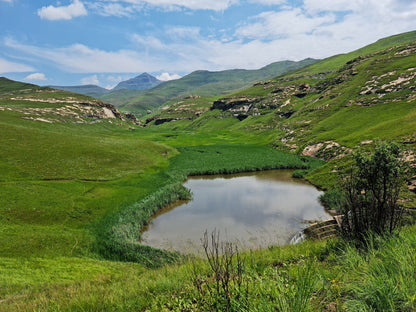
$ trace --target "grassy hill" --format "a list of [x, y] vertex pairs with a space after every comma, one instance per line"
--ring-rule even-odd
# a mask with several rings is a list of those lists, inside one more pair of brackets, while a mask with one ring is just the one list
[[[130, 93], [126, 96], [119, 92], [115, 94], [113, 92], [99, 98], [117, 105], [120, 109], [144, 114], [149, 110], [153, 110], [161, 106], [169, 100], [179, 97], [184, 97], [189, 95], [210, 96], [215, 96], [228, 93], [248, 86], [257, 81], [272, 78], [284, 72], [298, 68], [312, 63], [317, 60], [307, 59], [299, 62], [287, 61], [277, 62], [264, 67], [258, 70], [244, 70], [238, 69], [215, 72], [203, 71], [196, 71], [180, 79], [165, 82], [134, 97], [134, 93]], [[120, 101], [119, 96], [124, 97], [124, 99]]]
[[[157, 209], [176, 199], [190, 196], [180, 184], [188, 174], [243, 171], [286, 167], [303, 169], [309, 180], [324, 188], [333, 188], [338, 181], [337, 173], [348, 167], [350, 152], [359, 147], [371, 149], [376, 140], [395, 140], [401, 143], [410, 166], [415, 164], [416, 32], [384, 39], [353, 53], [333, 57], [225, 96], [190, 96], [170, 101], [143, 129], [132, 123], [114, 107], [102, 101], [78, 94], [20, 83], [0, 78], [0, 277], [0, 311], [196, 311], [217, 310], [224, 306], [226, 297], [209, 295], [209, 288], [215, 277], [207, 262], [199, 259], [187, 259], [175, 254], [139, 245], [140, 228]], [[405, 228], [394, 237], [375, 239], [366, 253], [340, 241], [309, 242], [295, 246], [275, 247], [241, 254], [244, 264], [233, 271], [233, 284], [229, 292], [234, 311], [302, 311], [413, 311], [415, 307], [416, 274], [414, 270], [416, 241], [415, 226]], [[403, 205], [415, 208], [415, 193], [407, 191], [402, 194]], [[302, 153], [328, 160], [325, 165], [313, 158], [299, 157]]]
[[[281, 149], [318, 157], [335, 162], [361, 145], [372, 145], [376, 140], [395, 140], [406, 145], [409, 150], [407, 159], [413, 159], [416, 139], [415, 107], [416, 95], [415, 83], [416, 79], [416, 31], [402, 35], [384, 39], [357, 51], [332, 57], [264, 82], [257, 83], [250, 88], [216, 99], [191, 98], [178, 102], [149, 119], [147, 124], [164, 124], [159, 127], [192, 130], [211, 131], [219, 127], [231, 132], [245, 132], [267, 138], [271, 144]], [[329, 187], [331, 179], [319, 184], [323, 187]], [[334, 166], [331, 161], [327, 168]]]
[[[294, 155], [286, 155], [266, 146], [242, 145], [244, 138], [232, 137], [221, 141], [222, 145], [211, 145], [220, 142], [215, 136], [183, 138], [183, 146], [194, 140], [201, 144], [211, 144], [207, 151], [207, 156], [223, 154], [224, 160], [219, 163], [207, 159], [205, 167], [194, 161], [204, 147], [179, 152], [172, 147], [156, 141], [170, 140], [169, 134], [144, 130], [137, 127], [114, 107], [99, 100], [78, 94], [16, 82], [2, 78], [0, 84], [0, 214], [0, 310], [77, 310], [82, 309], [93, 310], [134, 309], [148, 305], [153, 299], [143, 297], [132, 304], [102, 305], [90, 302], [86, 304], [71, 302], [65, 309], [60, 301], [56, 306], [48, 293], [54, 288], [59, 293], [65, 292], [66, 287], [77, 289], [80, 282], [95, 283], [114, 274], [123, 279], [124, 272], [152, 274], [143, 265], [151, 266], [172, 261], [179, 256], [137, 244], [140, 228], [157, 209], [178, 198], [190, 195], [180, 186], [186, 174], [191, 172], [234, 171], [287, 167], [302, 168], [309, 165]], [[148, 276], [140, 282], [146, 287], [151, 286], [152, 277]], [[133, 260], [142, 264], [123, 263], [119, 260]], [[247, 163], [247, 155], [253, 155], [251, 163]], [[95, 294], [100, 298], [95, 287], [91, 285]], [[235, 142], [241, 145], [226, 145]], [[169, 162], [173, 156], [176, 160]]]
[[104, 88], [94, 85], [82, 85], [78, 86], [49, 86], [52, 88], [56, 89], [70, 92], [77, 93], [93, 97], [98, 97], [104, 94], [106, 94], [110, 92], [110, 91]]

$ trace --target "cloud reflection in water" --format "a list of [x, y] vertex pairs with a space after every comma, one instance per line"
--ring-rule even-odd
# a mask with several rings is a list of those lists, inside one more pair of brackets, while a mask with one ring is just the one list
[[[253, 248], [248, 242], [255, 240], [254, 244], [268, 245], [266, 244], [286, 243], [292, 235], [304, 226], [300, 221], [307, 220], [327, 219], [329, 216], [318, 202], [317, 198], [321, 193], [312, 185], [291, 178], [291, 171], [284, 170], [269, 171], [228, 176], [202, 177], [191, 178], [185, 183], [186, 187], [191, 189], [193, 194], [193, 200], [175, 207], [159, 215], [150, 223], [147, 231], [143, 233], [143, 243], [160, 248], [167, 248], [167, 244], [174, 250], [183, 251], [184, 242], [193, 240], [193, 245], [198, 245], [205, 230], [212, 231], [216, 229], [227, 234], [227, 239], [243, 241]], [[269, 242], [259, 240], [262, 235], [268, 236]]]

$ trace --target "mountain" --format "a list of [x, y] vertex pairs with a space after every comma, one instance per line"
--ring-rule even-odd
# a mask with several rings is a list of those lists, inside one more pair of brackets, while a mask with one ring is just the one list
[[[215, 286], [208, 261], [202, 259], [196, 267], [194, 261], [140, 244], [138, 236], [143, 224], [148, 224], [154, 210], [178, 198], [186, 198], [187, 191], [179, 186], [187, 172], [213, 173], [213, 167], [229, 172], [247, 170], [246, 164], [254, 159], [261, 165], [256, 169], [264, 169], [267, 162], [306, 155], [327, 160], [324, 165], [304, 177], [323, 189], [341, 187], [340, 179], [352, 168], [351, 152], [357, 149], [371, 151], [378, 140], [395, 140], [400, 144], [403, 159], [411, 166], [406, 170], [408, 189], [401, 190], [399, 205], [405, 208], [406, 224], [412, 221], [416, 206], [416, 193], [410, 191], [416, 184], [416, 31], [384, 39], [354, 52], [331, 57], [229, 94], [211, 97], [194, 95], [173, 99], [151, 118], [144, 129], [131, 124], [110, 105], [87, 96], [0, 78], [0, 256], [2, 297], [0, 311], [90, 310], [174, 310], [186, 305], [191, 310], [209, 310], [212, 306], [199, 291], [201, 285], [190, 282], [188, 271], [206, 287]], [[414, 277], [415, 226], [410, 225], [391, 237], [377, 239], [377, 247], [362, 253], [350, 245], [345, 252], [325, 242], [310, 241], [298, 246], [265, 248], [245, 253], [247, 264], [256, 269], [245, 272], [242, 277], [250, 291], [248, 299], [261, 306], [258, 310], [276, 310], [276, 296], [270, 296], [270, 289], [283, 288], [289, 282], [305, 284], [304, 276], [314, 283], [305, 297], [311, 310], [335, 310], [340, 306], [378, 310], [402, 310], [414, 308]], [[368, 299], [380, 289], [380, 271], [388, 288], [367, 305]], [[289, 289], [277, 298], [287, 302], [300, 293]], [[341, 288], [341, 297], [330, 290], [333, 278]], [[159, 269], [153, 268], [165, 261], [171, 263], [177, 259], [179, 263]], [[308, 157], [298, 157], [306, 168], [313, 161]], [[362, 287], [363, 275], [371, 280]], [[380, 308], [377, 304], [386, 298], [388, 302]], [[283, 280], [276, 282], [276, 274], [283, 276]], [[304, 171], [296, 171], [297, 176], [305, 175]], [[294, 151], [291, 156], [281, 151]]]
[[[416, 121], [416, 31], [404, 34], [384, 39], [357, 51], [332, 57], [264, 82], [258, 82], [251, 87], [217, 99], [189, 98], [178, 101], [147, 120], [148, 125], [160, 125], [166, 129], [172, 127], [189, 131], [198, 131], [211, 132], [223, 129], [232, 133], [244, 133], [267, 139], [268, 143], [281, 149], [320, 158], [330, 162], [325, 168], [333, 170], [335, 162], [340, 168], [344, 166], [343, 159], [360, 146], [373, 145], [379, 140], [394, 140], [407, 146], [411, 150], [405, 155], [416, 169]], [[327, 187], [336, 180], [337, 174], [327, 171], [323, 182], [316, 176], [315, 184]], [[416, 172], [410, 184], [416, 186]]]
[[110, 92], [110, 90], [94, 85], [82, 85], [78, 86], [49, 86], [49, 87], [60, 90], [77, 93], [89, 96], [96, 97]]
[[112, 91], [123, 90], [121, 89], [136, 90], [142, 90], [149, 89], [158, 85], [162, 82], [153, 76], [147, 73], [143, 73], [143, 74], [125, 81], [120, 82], [117, 86], [112, 89]]
[[[136, 112], [143, 112], [156, 109], [169, 100], [179, 97], [184, 97], [189, 95], [210, 96], [217, 96], [241, 89], [261, 80], [273, 78], [285, 72], [299, 68], [313, 63], [317, 61], [313, 59], [307, 59], [298, 62], [290, 61], [285, 61], [273, 63], [258, 70], [251, 70], [237, 69], [213, 72], [202, 70], [193, 72], [179, 79], [165, 82], [134, 97], [129, 98], [128, 101], [118, 101], [117, 96], [112, 98], [112, 103], [123, 109]], [[101, 99], [108, 101], [112, 94], [102, 95]]]
[[[48, 86], [55, 89], [67, 91], [81, 94], [94, 97], [100, 98], [107, 94], [112, 93], [109, 97], [111, 99], [119, 100], [123, 100], [125, 96], [124, 92], [125, 90], [127, 94], [132, 93], [136, 96], [142, 92], [134, 92], [135, 91], [149, 89], [156, 86], [162, 82], [156, 78], [146, 73], [144, 73], [136, 77], [125, 81], [120, 82], [116, 87], [110, 90], [94, 85], [65, 86]], [[133, 90], [133, 92], [128, 92], [127, 90]]]

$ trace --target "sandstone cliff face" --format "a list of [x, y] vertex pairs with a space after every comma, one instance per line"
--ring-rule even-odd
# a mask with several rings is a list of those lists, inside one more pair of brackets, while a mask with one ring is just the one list
[[0, 110], [4, 110], [13, 111], [22, 114], [23, 119], [49, 123], [55, 123], [59, 122], [64, 123], [70, 122], [75, 123], [94, 123], [106, 120], [109, 122], [126, 121], [127, 119], [115, 106], [95, 99], [62, 91], [49, 88], [38, 88], [36, 89], [19, 90], [2, 94], [0, 96], [3, 101], [11, 103], [10, 105], [1, 105]]

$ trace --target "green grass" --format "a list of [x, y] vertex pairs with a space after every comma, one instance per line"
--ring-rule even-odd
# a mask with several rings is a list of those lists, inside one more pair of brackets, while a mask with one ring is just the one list
[[[187, 175], [195, 174], [235, 172], [282, 168], [316, 169], [312, 172], [297, 172], [320, 187], [330, 190], [339, 182], [338, 173], [349, 167], [349, 158], [334, 159], [321, 166], [322, 162], [276, 151], [270, 144], [289, 150], [285, 143], [298, 145], [292, 150], [301, 151], [307, 144], [328, 140], [334, 140], [354, 149], [361, 140], [394, 139], [400, 141], [413, 136], [415, 132], [413, 101], [407, 102], [413, 91], [401, 91], [371, 103], [377, 96], [358, 94], [364, 83], [375, 74], [397, 70], [396, 76], [404, 72], [414, 60], [414, 55], [393, 58], [396, 49], [385, 54], [377, 54], [355, 66], [360, 72], [337, 84], [333, 80], [345, 75], [347, 68], [337, 72], [353, 54], [337, 57], [307, 69], [312, 72], [334, 67], [334, 72], [323, 79], [299, 78], [295, 84], [306, 82], [319, 87], [319, 83], [328, 83], [321, 93], [313, 92], [303, 98], [291, 97], [293, 108], [295, 112], [290, 118], [279, 117], [277, 110], [266, 108], [262, 116], [252, 116], [240, 122], [235, 118], [224, 118], [219, 111], [209, 111], [198, 118], [130, 131], [131, 124], [102, 122], [98, 124], [75, 124], [69, 121], [52, 124], [22, 119], [24, 115], [16, 110], [0, 110], [0, 255], [0, 311], [205, 311], [204, 302], [200, 301], [192, 272], [197, 267], [196, 277], [210, 284], [213, 276], [206, 261], [188, 258], [139, 245], [140, 230], [155, 210], [176, 199], [190, 196], [180, 184]], [[315, 311], [348, 309], [352, 311], [415, 311], [416, 277], [414, 273], [416, 227], [409, 227], [393, 237], [379, 239], [364, 253], [340, 241], [310, 242], [296, 246], [275, 247], [243, 253], [245, 295], [234, 293], [233, 306], [235, 310], [264, 311]], [[41, 101], [54, 95], [39, 92], [39, 102], [28, 103], [12, 101], [3, 92], [17, 92], [28, 97], [38, 88], [4, 80], [5, 88], [0, 90], [1, 108], [54, 108], [62, 106]], [[398, 38], [391, 38], [363, 51], [369, 53], [390, 45], [412, 40], [414, 32]], [[264, 97], [264, 104], [271, 99], [261, 86], [238, 93]], [[416, 202], [415, 195], [406, 193], [411, 207]], [[368, 106], [348, 106], [350, 100], [363, 103]], [[53, 96], [67, 97], [69, 93], [59, 92]], [[286, 81], [283, 85], [291, 85], [294, 81]]]
[[[243, 278], [247, 301], [239, 301], [238, 297], [233, 297], [233, 311], [242, 311], [237, 308], [244, 306], [250, 311], [322, 311], [325, 306], [332, 306], [333, 310], [364, 311], [412, 311], [416, 308], [415, 293], [416, 276], [414, 270], [416, 234], [416, 227], [408, 227], [398, 235], [390, 238], [378, 239], [376, 245], [371, 244], [366, 252], [361, 252], [342, 242], [310, 242], [294, 246], [278, 247], [242, 254], [244, 261]], [[0, 258], [3, 280], [0, 307], [4, 310], [36, 311], [112, 311], [116, 310], [133, 311], [206, 311], [199, 300], [198, 291], [193, 282], [195, 276], [193, 272], [194, 268], [198, 269], [196, 276], [209, 282], [212, 274], [206, 261], [197, 260], [189, 260], [180, 265], [167, 266], [157, 270], [148, 270], [136, 264], [63, 257], [55, 259], [8, 260], [8, 258]]]
[[307, 59], [299, 62], [288, 61], [276, 62], [258, 70], [229, 70], [217, 72], [201, 71], [196, 71], [180, 79], [163, 83], [149, 90], [142, 92], [134, 97], [134, 92], [121, 92], [117, 91], [101, 96], [101, 98], [117, 105], [124, 110], [133, 111], [145, 115], [147, 110], [154, 110], [161, 106], [167, 101], [193, 94], [209, 97], [223, 95], [250, 85], [258, 81], [270, 79], [284, 72], [313, 63], [317, 60]]

